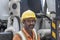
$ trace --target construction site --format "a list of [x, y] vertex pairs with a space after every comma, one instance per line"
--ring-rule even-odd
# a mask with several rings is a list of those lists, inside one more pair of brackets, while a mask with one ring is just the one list
[[[23, 25], [24, 21], [23, 24], [20, 19], [21, 19], [22, 13], [28, 10], [32, 10], [35, 14], [37, 18], [36, 22], [34, 27], [36, 31], [40, 36], [40, 40], [60, 40], [60, 0], [0, 0], [0, 40], [13, 40], [14, 35], [18, 32], [21, 31], [22, 27], [23, 29]], [[23, 40], [25, 40], [24, 38]], [[26, 15], [27, 15], [27, 14], [26, 13]], [[17, 38], [17, 40], [18, 40], [18, 39]], [[27, 40], [27, 39], [26, 38], [26, 40]], [[33, 40], [33, 39], [32, 38], [32, 40]], [[36, 40], [37, 40], [37, 39], [36, 38]]]

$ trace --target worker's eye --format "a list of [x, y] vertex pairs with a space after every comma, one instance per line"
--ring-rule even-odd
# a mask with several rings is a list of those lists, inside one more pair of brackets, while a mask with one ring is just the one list
[[32, 20], [32, 22], [36, 22], [36, 20]]

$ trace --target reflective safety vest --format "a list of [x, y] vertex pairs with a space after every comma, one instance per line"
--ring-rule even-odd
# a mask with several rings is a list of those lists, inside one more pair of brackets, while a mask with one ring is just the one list
[[[27, 40], [27, 39], [24, 33], [22, 32], [24, 31], [19, 31], [21, 32], [16, 33], [21, 36], [22, 40]], [[35, 40], [38, 40], [38, 36], [35, 29], [33, 29], [33, 30], [35, 34]]]

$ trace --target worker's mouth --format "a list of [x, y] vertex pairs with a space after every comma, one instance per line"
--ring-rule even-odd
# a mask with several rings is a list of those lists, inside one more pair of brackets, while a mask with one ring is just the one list
[[30, 29], [33, 29], [34, 27], [34, 25], [30, 25]]

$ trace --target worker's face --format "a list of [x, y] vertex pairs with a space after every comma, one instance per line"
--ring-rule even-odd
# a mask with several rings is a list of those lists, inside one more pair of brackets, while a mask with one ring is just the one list
[[27, 29], [33, 29], [36, 21], [34, 18], [29, 18], [25, 20], [24, 19], [24, 24]]

